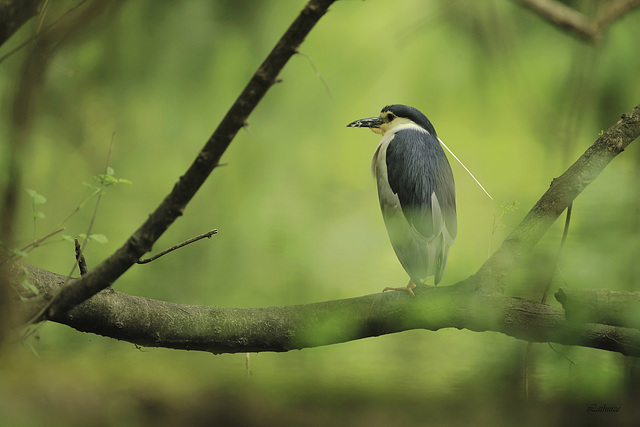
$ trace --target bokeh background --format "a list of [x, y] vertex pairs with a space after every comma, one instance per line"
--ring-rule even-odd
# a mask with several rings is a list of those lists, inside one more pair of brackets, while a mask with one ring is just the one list
[[[352, 120], [377, 114], [386, 104], [401, 103], [419, 108], [431, 119], [439, 135], [495, 197], [491, 201], [454, 160], [460, 229], [441, 285], [452, 284], [473, 274], [556, 178], [606, 129], [640, 101], [640, 14], [636, 11], [614, 25], [597, 46], [589, 45], [553, 27], [512, 1], [374, 1], [336, 1], [282, 72], [282, 82], [270, 90], [223, 157], [226, 166], [216, 169], [183, 215], [157, 243], [156, 251], [216, 227], [220, 233], [146, 265], [132, 268], [114, 285], [119, 291], [179, 303], [242, 307], [300, 304], [371, 294], [389, 285], [404, 285], [407, 279], [388, 242], [368, 164], [379, 138], [366, 130], [345, 128]], [[222, 355], [144, 348], [47, 323], [23, 340], [3, 346], [0, 361], [0, 421], [5, 425], [269, 424], [274, 425], [429, 425], [569, 422], [584, 418], [592, 423], [632, 420], [637, 372], [635, 361], [604, 351], [543, 344], [528, 344], [497, 333], [475, 333], [463, 330], [415, 331], [281, 354]], [[53, 57], [33, 103], [33, 118], [25, 141], [22, 185], [47, 197], [38, 209], [46, 215], [34, 222], [28, 193], [23, 191], [15, 234], [19, 247], [55, 229], [88, 194], [84, 184], [104, 171], [111, 138], [115, 133], [110, 165], [117, 176], [133, 182], [110, 187], [100, 203], [93, 231], [106, 235], [109, 243], [90, 242], [85, 251], [90, 269], [121, 245], [157, 205], [190, 163], [268, 52], [303, 7], [305, 1], [155, 1], [118, 2], [77, 32]], [[571, 231], [552, 286], [639, 290], [640, 151], [634, 143], [575, 202]], [[559, 245], [563, 221], [558, 221], [514, 274], [508, 294], [539, 300]], [[28, 48], [0, 63], [0, 92], [2, 109], [0, 167], [6, 169], [11, 100]], [[29, 254], [26, 262], [64, 275], [73, 267], [73, 244], [56, 237]], [[70, 237], [86, 232], [96, 202], [94, 198], [64, 224]], [[39, 24], [35, 18], [0, 48], [0, 57], [33, 34]], [[48, 6], [45, 25], [74, 4], [62, 0]], [[588, 413], [588, 406], [604, 404], [623, 408], [618, 414]], [[597, 2], [575, 1], [569, 4], [588, 10]], [[520, 208], [502, 215], [503, 205], [518, 202]]]

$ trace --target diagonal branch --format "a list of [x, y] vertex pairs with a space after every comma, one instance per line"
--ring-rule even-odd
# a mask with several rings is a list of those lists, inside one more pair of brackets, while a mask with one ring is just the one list
[[595, 24], [599, 32], [605, 31], [607, 27], [611, 25], [616, 21], [620, 19], [629, 12], [638, 7], [640, 7], [640, 0], [613, 0], [606, 4], [599, 13], [595, 20]]
[[79, 279], [60, 289], [51, 301], [47, 303], [37, 297], [30, 303], [31, 321], [46, 320], [66, 311], [110, 285], [134, 264], [144, 254], [151, 250], [153, 244], [183, 212], [189, 202], [215, 167], [237, 133], [245, 124], [250, 114], [271, 86], [276, 82], [277, 76], [314, 26], [326, 12], [334, 0], [310, 0], [276, 45], [256, 72], [184, 175], [178, 181], [172, 190], [138, 230], [115, 252], [95, 268]]
[[553, 180], [549, 188], [528, 213], [523, 220], [504, 241], [500, 248], [492, 255], [478, 271], [476, 279], [482, 283], [483, 279], [488, 279], [485, 289], [492, 292], [502, 293], [504, 276], [511, 266], [536, 244], [553, 223], [569, 205], [589, 184], [595, 180], [608, 164], [632, 142], [640, 135], [640, 104], [622, 116], [619, 121], [600, 136], [571, 167], [560, 176]]
[[42, 0], [9, 0], [9, 1], [0, 1], [0, 46], [3, 44], [30, 19], [38, 14], [41, 6]]
[[596, 36], [596, 28], [584, 14], [564, 4], [554, 0], [516, 0], [517, 2], [526, 7], [560, 29], [571, 32], [586, 41], [593, 42]]

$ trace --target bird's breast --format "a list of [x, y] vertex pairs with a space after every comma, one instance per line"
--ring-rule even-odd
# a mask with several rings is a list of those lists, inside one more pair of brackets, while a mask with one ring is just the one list
[[385, 134], [378, 144], [371, 161], [371, 172], [377, 184], [379, 198], [381, 205], [390, 208], [395, 207], [399, 207], [399, 201], [398, 197], [393, 191], [389, 185], [386, 160], [386, 155], [388, 146], [395, 136], [395, 132]]

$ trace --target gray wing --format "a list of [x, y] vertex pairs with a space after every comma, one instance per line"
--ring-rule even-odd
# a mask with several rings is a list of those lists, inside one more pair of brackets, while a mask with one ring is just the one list
[[[439, 283], [445, 268], [449, 249], [457, 235], [456, 203], [454, 178], [448, 161], [435, 135], [412, 129], [406, 129], [398, 132], [388, 145], [386, 155], [387, 176], [391, 190], [398, 198], [403, 218], [398, 218], [398, 213], [383, 206], [383, 213], [394, 248], [401, 262], [414, 281], [418, 278], [422, 280], [431, 275], [435, 275], [435, 284]], [[403, 219], [409, 224], [409, 230], [403, 229], [399, 222]]]

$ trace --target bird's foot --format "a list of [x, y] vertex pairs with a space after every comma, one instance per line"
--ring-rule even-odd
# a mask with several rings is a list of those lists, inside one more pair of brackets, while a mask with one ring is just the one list
[[403, 287], [384, 287], [383, 292], [390, 290], [399, 291], [404, 291], [408, 292], [411, 296], [415, 296], [413, 289], [417, 286], [413, 283], [409, 283], [407, 286]]

